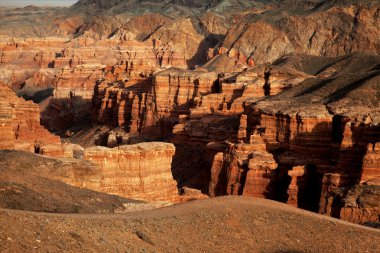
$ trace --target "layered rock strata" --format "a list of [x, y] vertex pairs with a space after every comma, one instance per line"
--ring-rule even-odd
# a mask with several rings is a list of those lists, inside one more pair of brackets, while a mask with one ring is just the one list
[[360, 182], [363, 183], [376, 179], [380, 179], [380, 143], [378, 142], [371, 144], [373, 143], [368, 144], [367, 151], [363, 159], [362, 169]]
[[360, 185], [340, 187], [333, 186], [333, 181], [329, 184], [331, 185], [329, 193], [326, 197], [326, 202], [320, 202], [326, 205], [320, 207], [323, 207], [322, 213], [344, 220], [356, 223], [369, 225], [378, 224], [379, 220], [380, 209], [378, 204], [380, 199], [380, 187], [378, 183], [373, 185]]
[[260, 135], [252, 135], [249, 143], [234, 144], [230, 144], [227, 152], [223, 153], [221, 152], [216, 154], [211, 169], [211, 181], [209, 187], [209, 192], [210, 196], [227, 195], [241, 195], [257, 197], [270, 198], [274, 194], [277, 164], [273, 158], [273, 155], [266, 152], [265, 144]]
[[[102, 82], [97, 88], [97, 93], [95, 99], [95, 108], [99, 108], [97, 117], [99, 122], [110, 123], [114, 126], [123, 127], [130, 133], [141, 133], [145, 135], [164, 136], [171, 133], [171, 128], [177, 123], [180, 114], [188, 114], [190, 109], [198, 98], [203, 94], [211, 93], [214, 83], [217, 79], [216, 74], [199, 71], [192, 72], [176, 69], [170, 69], [156, 74], [153, 79], [151, 76], [152, 70], [145, 75], [140, 74], [140, 79], [130, 83], [126, 80], [120, 84], [115, 83], [107, 85], [107, 81]], [[141, 80], [141, 76], [147, 77]]]
[[88, 188], [99, 191], [135, 199], [140, 199], [152, 201], [166, 201], [173, 202], [178, 201], [178, 194], [177, 185], [172, 176], [171, 169], [172, 158], [175, 152], [174, 144], [153, 142], [130, 145], [125, 145], [114, 148], [96, 147], [85, 149], [84, 155], [84, 159], [99, 165], [100, 169], [101, 180], [96, 187], [86, 184]]
[[53, 135], [47, 130], [40, 125], [40, 112], [38, 106], [31, 101], [26, 101], [22, 98], [18, 98], [10, 88], [4, 84], [0, 84], [0, 136], [1, 134], [0, 143], [0, 149], [9, 149], [24, 150], [33, 152], [38, 151], [39, 147], [44, 144], [60, 144], [60, 137]]
[[[317, 76], [306, 79], [297, 85], [284, 90], [278, 95], [259, 100], [252, 98], [245, 101], [245, 112], [241, 118], [238, 137], [243, 143], [248, 143], [248, 137], [254, 132], [260, 133], [266, 145], [266, 150], [273, 154], [278, 165], [277, 172], [276, 190], [279, 194], [273, 198], [305, 209], [322, 212], [336, 217], [347, 216], [349, 220], [358, 222], [373, 221], [371, 217], [376, 217], [376, 205], [368, 209], [363, 206], [357, 206], [352, 212], [345, 208], [349, 204], [337, 205], [330, 197], [336, 189], [348, 188], [363, 183], [370, 182], [375, 185], [378, 177], [377, 144], [380, 134], [378, 125], [379, 121], [379, 99], [377, 93], [379, 73], [376, 69], [378, 57], [367, 59], [365, 64], [358, 65], [357, 61], [365, 57], [356, 55], [341, 59], [335, 60], [323, 67]], [[282, 59], [282, 66], [290, 65], [287, 59]], [[358, 68], [355, 77], [352, 71], [354, 65]], [[214, 161], [218, 163], [220, 159], [219, 155]], [[309, 69], [308, 73], [313, 73], [313, 69]], [[308, 69], [305, 64], [302, 69]], [[347, 78], [353, 78], [350, 83]]]

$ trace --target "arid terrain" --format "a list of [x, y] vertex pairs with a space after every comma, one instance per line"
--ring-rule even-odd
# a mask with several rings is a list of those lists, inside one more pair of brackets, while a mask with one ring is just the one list
[[237, 250], [244, 252], [379, 252], [380, 199], [380, 0], [251, 0], [161, 0], [80, 0], [72, 6], [60, 7], [38, 6], [0, 7], [0, 209], [0, 252], [104, 252], [229, 252]]
[[10, 210], [0, 210], [1, 215], [0, 248], [3, 252], [79, 252], [222, 252], [231, 252], [237, 249], [241, 252], [378, 252], [380, 245], [380, 232], [372, 228], [367, 228], [307, 212], [284, 204], [266, 200], [244, 197], [230, 196], [192, 202], [156, 210], [118, 215], [71, 215], [22, 212]]

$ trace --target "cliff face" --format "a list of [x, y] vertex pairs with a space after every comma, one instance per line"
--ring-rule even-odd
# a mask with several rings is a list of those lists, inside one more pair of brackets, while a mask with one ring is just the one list
[[48, 143], [60, 143], [60, 138], [51, 134], [51, 133], [40, 125], [40, 112], [38, 107], [39, 106], [30, 101], [26, 101], [22, 98], [18, 98], [10, 88], [3, 84], [0, 84], [0, 126], [1, 130], [0, 146], [1, 149], [10, 149], [25, 150], [34, 152], [40, 145]]
[[150, 78], [151, 74], [158, 68], [165, 68], [174, 65], [180, 67], [186, 67], [187, 63], [182, 51], [177, 50], [173, 45], [161, 43], [158, 39], [151, 39], [144, 42], [133, 40], [113, 39], [100, 41], [85, 36], [70, 40], [58, 38], [6, 40], [0, 42], [1, 52], [1, 79], [19, 91], [21, 95], [27, 96], [39, 103], [42, 113], [42, 123], [52, 131], [61, 131], [73, 126], [89, 122], [91, 117], [91, 101], [94, 95], [96, 82], [100, 79], [105, 79], [106, 83], [125, 81], [127, 86], [131, 86]]
[[380, 161], [380, 143], [378, 142], [376, 143], [371, 143], [368, 145], [366, 153], [363, 159], [362, 169], [360, 183], [365, 183], [374, 179], [378, 180], [380, 179], [379, 175]]
[[251, 136], [249, 143], [231, 144], [230, 145], [226, 153], [221, 152], [216, 154], [211, 168], [211, 181], [209, 187], [209, 192], [210, 196], [227, 195], [240, 195], [265, 198], [271, 198], [274, 193], [275, 176], [276, 174], [277, 164], [272, 155], [266, 152], [265, 144], [260, 135], [256, 134]]
[[[376, 151], [370, 143], [378, 138], [377, 118], [378, 112], [376, 91], [367, 96], [360, 95], [365, 90], [377, 89], [377, 58], [358, 55], [336, 58], [322, 58], [300, 55], [288, 55], [269, 65], [260, 65], [239, 72], [217, 76], [200, 68], [194, 72], [172, 69], [160, 72], [141, 81], [139, 86], [128, 85], [126, 81], [121, 85], [115, 82], [111, 85], [100, 84], [97, 100], [99, 121], [127, 130], [128, 136], [119, 132], [110, 139], [109, 146], [136, 141], [140, 138], [166, 138], [175, 144], [177, 149], [173, 161], [173, 176], [181, 186], [195, 187], [214, 196], [229, 194], [257, 196], [275, 199], [306, 209], [317, 211], [322, 207], [331, 191], [330, 181], [324, 181], [324, 176], [334, 173], [345, 179], [344, 183], [337, 184], [336, 188], [355, 185], [362, 181], [376, 177]], [[351, 70], [355, 65], [357, 71], [354, 77]], [[348, 78], [354, 79], [351, 83], [347, 83]]]
[[[217, 78], [216, 74], [204, 72], [194, 72], [176, 69], [171, 69], [156, 73], [153, 79], [152, 74], [152, 70], [143, 74], [140, 73], [137, 79], [132, 78], [124, 81], [111, 83], [106, 79], [97, 86], [97, 92], [95, 95], [95, 108], [99, 108], [97, 117], [100, 122], [111, 124], [118, 127], [122, 127], [132, 134], [137, 133], [142, 133], [147, 136], [151, 136], [156, 137], [171, 134], [171, 128], [177, 123], [181, 114], [187, 115], [191, 107], [196, 103], [195, 101], [203, 94], [210, 93]], [[124, 68], [119, 69], [125, 74]]]
[[[352, 74], [352, 67], [363, 56], [351, 56], [338, 62], [334, 61], [327, 68], [323, 68], [316, 77], [306, 79], [297, 85], [284, 91], [278, 95], [259, 100], [252, 98], [246, 101], [245, 111], [240, 121], [239, 136], [247, 144], [251, 133], [260, 133], [265, 143], [264, 151], [272, 153], [278, 165], [277, 171], [272, 181], [276, 182], [272, 198], [303, 208], [329, 214], [338, 217], [362, 223], [372, 221], [378, 212], [375, 206], [367, 207], [358, 205], [355, 210], [351, 208], [351, 204], [345, 204], [343, 194], [332, 202], [328, 200], [335, 190], [344, 187], [350, 187], [367, 181], [376, 184], [378, 175], [377, 152], [376, 143], [380, 137], [378, 123], [379, 111], [379, 100], [377, 92], [378, 84], [377, 57], [373, 58], [355, 67], [357, 72]], [[239, 157], [238, 153], [229, 152], [232, 156], [230, 164], [234, 164], [233, 160]], [[376, 198], [376, 192], [370, 191], [369, 198]], [[214, 163], [218, 165], [221, 155], [215, 157]], [[244, 194], [244, 190], [232, 194]], [[230, 178], [229, 174], [221, 178]], [[221, 191], [222, 196], [227, 192]], [[307, 69], [306, 65], [302, 66]]]
[[[172, 176], [171, 169], [172, 158], [175, 152], [174, 144], [152, 143], [140, 143], [133, 146], [124, 146], [113, 149], [98, 147], [86, 149], [84, 153], [84, 159], [89, 160], [96, 164], [99, 164], [100, 168], [96, 173], [85, 174], [60, 179], [69, 184], [94, 190], [139, 199], [143, 199], [151, 201], [165, 201], [174, 202], [179, 200], [177, 185]], [[10, 88], [2, 84], [0, 88], [1, 136], [0, 149], [8, 149], [25, 150], [53, 157], [83, 158], [83, 149], [79, 146], [69, 144], [61, 145], [59, 137], [51, 134], [39, 124], [40, 115], [38, 105], [17, 97]], [[69, 174], [76, 171], [67, 172]]]
[[[200, 67], [192, 71], [173, 68], [154, 73], [156, 67], [167, 61], [156, 57], [145, 58], [150, 50], [133, 53], [129, 51], [125, 60], [111, 66], [80, 65], [65, 69], [56, 78], [55, 98], [70, 101], [69, 106], [78, 97], [87, 98], [87, 105], [91, 105], [94, 122], [108, 125], [111, 129], [116, 127], [116, 131], [108, 133], [108, 147], [162, 138], [171, 141], [176, 146], [172, 166], [173, 176], [180, 186], [195, 187], [214, 196], [229, 194], [262, 197], [279, 200], [299, 207], [349, 219], [358, 222], [372, 221], [377, 209], [358, 209], [349, 214], [345, 205], [329, 199], [335, 190], [374, 180], [378, 177], [377, 144], [379, 138], [377, 85], [379, 60], [376, 56], [350, 55], [345, 57], [329, 58], [294, 55], [283, 56], [272, 64], [260, 65], [236, 72], [219, 75]], [[109, 188], [116, 194], [131, 194], [138, 199], [152, 192], [152, 199], [161, 199], [152, 188], [141, 194], [129, 193], [111, 183], [101, 191]], [[55, 156], [55, 148], [46, 147], [41, 152]], [[110, 157], [114, 155], [99, 148], [94, 148], [101, 150], [102, 157]], [[50, 106], [62, 114], [63, 109], [51, 102]], [[163, 198], [174, 199], [167, 193]], [[57, 152], [65, 154], [61, 147]], [[335, 199], [342, 199], [341, 195], [336, 195]], [[92, 91], [93, 84], [100, 78]], [[362, 92], [370, 92], [365, 97]]]
[[153, 201], [166, 201], [173, 202], [178, 201], [178, 194], [177, 185], [172, 176], [171, 169], [172, 158], [175, 152], [175, 148], [173, 144], [163, 143], [151, 142], [132, 145], [121, 146], [112, 149], [104, 147], [95, 147], [86, 149], [84, 153], [84, 159], [99, 165], [100, 169], [101, 180], [96, 186], [86, 182], [86, 187], [94, 190], [131, 198]]

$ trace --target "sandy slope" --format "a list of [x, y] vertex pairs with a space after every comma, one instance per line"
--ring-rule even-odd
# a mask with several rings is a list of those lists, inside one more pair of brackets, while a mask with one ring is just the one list
[[380, 252], [380, 231], [375, 229], [360, 226], [297, 209], [283, 204], [266, 200], [240, 197], [221, 197], [207, 200], [190, 202], [170, 207], [148, 211], [116, 215], [75, 214], [53, 214], [8, 210], [0, 210], [0, 252], [6, 252]]

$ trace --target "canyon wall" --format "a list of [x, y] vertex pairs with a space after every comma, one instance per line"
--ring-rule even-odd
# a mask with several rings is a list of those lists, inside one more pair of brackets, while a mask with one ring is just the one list
[[186, 67], [186, 60], [182, 57], [182, 53], [172, 46], [163, 44], [157, 39], [151, 39], [144, 42], [133, 40], [102, 40], [98, 41], [87, 37], [82, 37], [69, 40], [64, 38], [22, 39], [12, 39], [0, 41], [1, 59], [1, 72], [0, 79], [18, 91], [19, 94], [29, 98], [39, 104], [42, 112], [42, 124], [52, 131], [60, 132], [72, 127], [85, 124], [91, 121], [91, 107], [97, 81], [103, 79], [108, 83], [125, 81], [127, 86], [134, 86], [150, 80], [152, 73], [158, 68], [166, 68], [171, 66]]
[[[378, 123], [379, 102], [376, 91], [378, 87], [378, 72], [372, 72], [378, 59], [359, 68], [356, 77], [351, 82], [347, 82], [347, 78], [353, 78], [349, 69], [363, 56], [354, 56], [346, 61], [350, 63], [329, 64], [315, 77], [314, 70], [309, 67], [308, 73], [298, 74], [295, 79], [288, 73], [297, 73], [297, 68], [308, 69], [306, 65], [290, 68], [289, 59], [296, 56], [288, 56], [281, 60], [279, 65], [269, 66], [263, 72], [261, 82], [258, 76], [253, 75], [248, 70], [239, 75], [226, 76], [222, 84], [230, 82], [238, 84], [242, 75], [248, 76], [246, 83], [250, 81], [257, 85], [258, 89], [244, 99], [244, 95], [234, 101], [233, 105], [240, 104], [241, 109], [237, 111], [237, 116], [241, 114], [237, 134], [237, 140], [214, 155], [212, 163], [209, 190], [210, 196], [218, 196], [227, 194], [260, 196], [284, 202], [305, 209], [323, 213], [335, 217], [359, 223], [377, 222], [378, 206], [373, 204], [378, 197], [378, 159], [377, 144], [380, 134]], [[282, 85], [276, 85], [276, 73], [285, 73]], [[362, 198], [364, 204], [354, 205], [355, 201], [346, 199], [353, 194], [358, 199]], [[365, 189], [356, 194], [356, 188]], [[340, 72], [345, 75], [337, 74], [337, 66]], [[280, 91], [276, 91], [276, 87], [282, 87]], [[261, 170], [252, 170], [255, 166]], [[373, 185], [367, 188], [367, 184]], [[244, 91], [248, 91], [249, 86]]]
[[112, 149], [104, 147], [96, 147], [85, 149], [84, 155], [84, 159], [99, 165], [100, 169], [101, 181], [94, 185], [84, 180], [83, 183], [86, 188], [130, 198], [154, 201], [165, 201], [174, 202], [179, 200], [177, 185], [171, 174], [171, 168], [172, 158], [175, 152], [175, 148], [173, 144], [166, 143], [150, 142], [148, 143], [142, 143], [131, 145], [120, 146]]
[[10, 88], [4, 84], [0, 84], [0, 126], [1, 130], [0, 147], [2, 149], [8, 149], [25, 150], [33, 152], [44, 144], [53, 143], [60, 144], [60, 138], [50, 133], [50, 132], [40, 125], [40, 112], [38, 107], [39, 106], [30, 101], [26, 101], [22, 98], [18, 98], [14, 92]]

